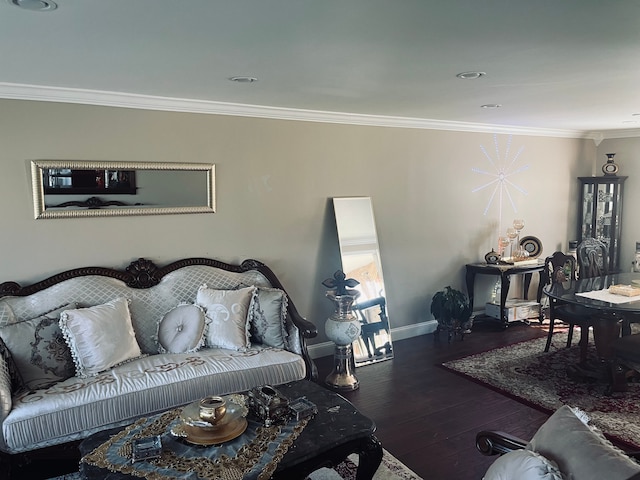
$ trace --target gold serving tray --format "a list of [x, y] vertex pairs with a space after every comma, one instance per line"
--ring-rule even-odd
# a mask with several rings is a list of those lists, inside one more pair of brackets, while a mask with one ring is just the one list
[[237, 395], [224, 396], [227, 404], [226, 413], [219, 423], [214, 425], [200, 419], [199, 414], [199, 401], [194, 402], [184, 407], [179, 417], [180, 423], [169, 430], [171, 434], [195, 445], [208, 446], [223, 443], [234, 439], [241, 435], [246, 429], [248, 424], [246, 418], [248, 410], [244, 403], [244, 398]]

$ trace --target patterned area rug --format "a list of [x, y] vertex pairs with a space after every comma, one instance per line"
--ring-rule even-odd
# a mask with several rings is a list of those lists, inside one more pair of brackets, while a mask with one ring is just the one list
[[[383, 456], [382, 461], [378, 469], [372, 480], [423, 480], [393, 456], [387, 451], [383, 449]], [[325, 468], [318, 470], [309, 476], [309, 480], [355, 480], [356, 476], [358, 457], [357, 455], [350, 455], [346, 460], [333, 469]]]
[[[543, 352], [546, 338], [535, 339], [444, 363], [442, 366], [521, 402], [551, 413], [564, 404], [580, 408], [587, 412], [592, 422], [611, 438], [624, 443], [633, 448], [640, 449], [640, 383], [630, 383], [628, 392], [605, 396], [606, 382], [594, 380], [586, 381], [581, 378], [576, 378], [572, 369], [566, 367], [577, 365], [579, 360], [579, 348], [574, 334], [574, 345], [568, 349], [564, 347], [566, 340], [566, 332], [554, 334], [552, 346], [547, 354]], [[597, 362], [594, 349], [591, 345], [589, 353], [589, 361]]]
[[[398, 460], [385, 450], [383, 450], [383, 458], [381, 464], [373, 478], [375, 480], [423, 480]], [[352, 455], [334, 469], [324, 468], [317, 471], [309, 476], [309, 480], [355, 480], [357, 468], [358, 459], [357, 455]], [[79, 473], [74, 473], [53, 478], [49, 480], [81, 480]]]

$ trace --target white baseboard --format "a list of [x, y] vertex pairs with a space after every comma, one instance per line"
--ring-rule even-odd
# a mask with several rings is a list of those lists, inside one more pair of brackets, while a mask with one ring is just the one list
[[[437, 321], [435, 320], [428, 321], [401, 327], [391, 329], [391, 334], [392, 340], [396, 341], [414, 337], [431, 333], [435, 331], [437, 326]], [[308, 348], [310, 356], [314, 359], [317, 358], [333, 355], [334, 351], [334, 343], [329, 341], [311, 345]]]

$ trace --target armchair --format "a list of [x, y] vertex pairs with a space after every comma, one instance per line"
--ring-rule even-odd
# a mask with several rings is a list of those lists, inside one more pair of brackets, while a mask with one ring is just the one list
[[640, 465], [630, 458], [630, 456], [610, 443], [596, 427], [589, 425], [587, 416], [584, 412], [565, 405], [556, 410], [538, 430], [530, 441], [526, 441], [499, 431], [481, 431], [476, 436], [476, 445], [479, 451], [485, 455], [501, 455], [498, 459], [491, 465], [484, 476], [484, 480], [506, 480], [510, 479], [527, 480], [557, 480], [566, 479], [593, 480], [640, 480]]

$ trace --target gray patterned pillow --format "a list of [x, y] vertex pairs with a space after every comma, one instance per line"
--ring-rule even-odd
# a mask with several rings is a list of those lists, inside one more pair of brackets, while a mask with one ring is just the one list
[[70, 351], [65, 341], [58, 323], [61, 313], [65, 310], [77, 307], [75, 303], [70, 303], [35, 318], [4, 326], [0, 330], [0, 336], [9, 350], [26, 388], [30, 390], [45, 388], [71, 377], [76, 373]]
[[260, 287], [250, 307], [250, 331], [252, 341], [273, 347], [285, 349], [287, 345], [286, 314], [288, 302], [285, 292], [279, 289]]

